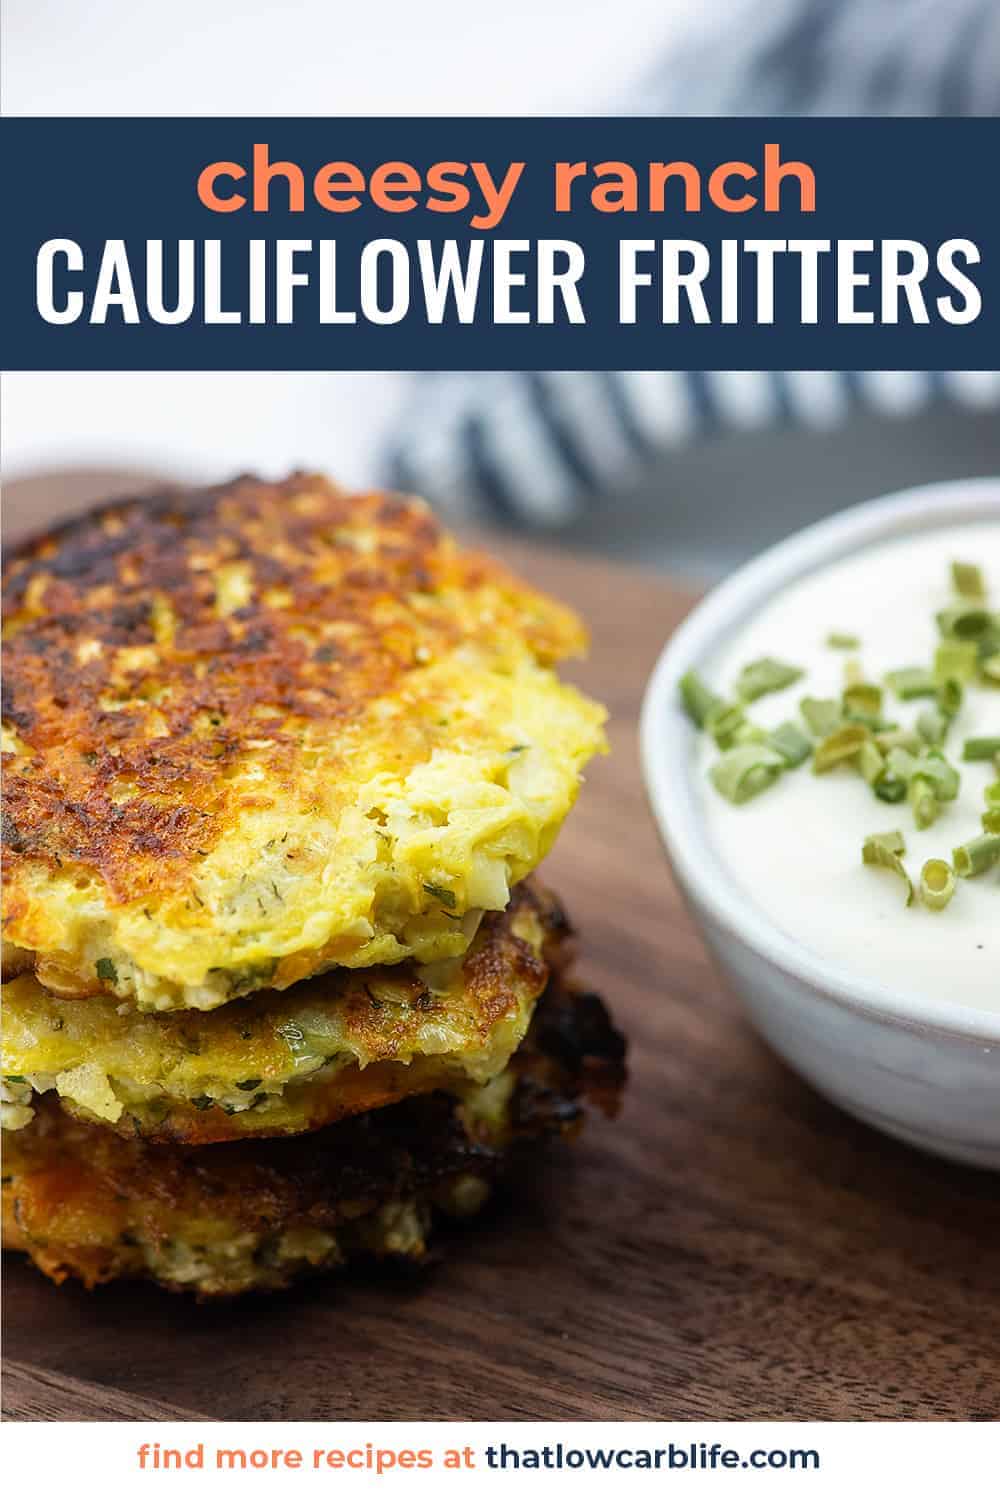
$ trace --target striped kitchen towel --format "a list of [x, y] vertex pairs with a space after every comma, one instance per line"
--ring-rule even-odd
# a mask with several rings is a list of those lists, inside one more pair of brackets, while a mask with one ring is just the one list
[[550, 528], [568, 525], [583, 511], [603, 502], [612, 504], [616, 493], [674, 447], [726, 433], [795, 425], [821, 430], [838, 427], [859, 409], [904, 418], [942, 400], [978, 409], [1000, 407], [1000, 372], [724, 372], [516, 372], [413, 376], [414, 388], [386, 455], [386, 480], [393, 488], [423, 494], [448, 513]]
[[[671, 447], [725, 432], [792, 424], [833, 428], [860, 408], [905, 416], [941, 400], [976, 406], [1000, 405], [1000, 374], [960, 372], [619, 372], [417, 375], [384, 458], [389, 483], [426, 494], [443, 508], [551, 527], [570, 523], [581, 510], [605, 499]], [[629, 112], [656, 115], [1000, 115], [1000, 0], [768, 0], [730, 0], [693, 8], [690, 24], [625, 104]]]

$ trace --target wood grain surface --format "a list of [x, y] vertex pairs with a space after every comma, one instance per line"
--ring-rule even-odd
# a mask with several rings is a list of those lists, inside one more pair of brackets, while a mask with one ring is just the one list
[[529, 1178], [512, 1182], [485, 1218], [446, 1237], [442, 1264], [417, 1278], [383, 1271], [315, 1282], [280, 1296], [205, 1307], [143, 1286], [56, 1289], [17, 1257], [5, 1257], [5, 1414], [32, 1420], [215, 1419], [994, 1419], [1000, 1409], [1000, 1178], [947, 1165], [891, 1142], [849, 1119], [794, 1077], [761, 1045], [716, 977], [672, 883], [647, 811], [637, 761], [637, 716], [643, 686], [658, 649], [692, 601], [666, 581], [537, 550], [508, 549], [526, 574], [575, 603], [592, 623], [594, 652], [574, 675], [612, 708], [613, 755], [597, 765], [546, 869], [580, 928], [580, 973], [606, 995], [631, 1044], [631, 1076], [624, 1113], [615, 1123], [595, 1120], [577, 1145], [551, 1151]]

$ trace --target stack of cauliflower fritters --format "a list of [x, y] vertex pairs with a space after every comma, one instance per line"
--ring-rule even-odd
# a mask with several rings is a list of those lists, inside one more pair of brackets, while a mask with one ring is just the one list
[[108, 505], [23, 548], [5, 567], [4, 810], [4, 1228], [7, 1247], [25, 1250], [54, 1280], [142, 1275], [207, 1294], [285, 1285], [298, 1272], [341, 1264], [357, 1253], [422, 1257], [433, 1212], [473, 1213], [518, 1145], [574, 1128], [586, 1092], [612, 1107], [622, 1080], [623, 1043], [598, 1000], [567, 982], [568, 926], [553, 897], [526, 879], [548, 850], [575, 798], [584, 762], [603, 747], [603, 710], [557, 678], [551, 665], [584, 645], [578, 619], [483, 558], [461, 552], [417, 499], [345, 494], [317, 476], [296, 475], [276, 486], [245, 478], [220, 488]]

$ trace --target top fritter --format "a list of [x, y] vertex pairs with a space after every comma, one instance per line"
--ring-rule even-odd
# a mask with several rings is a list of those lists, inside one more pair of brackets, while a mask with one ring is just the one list
[[582, 765], [603, 746], [602, 709], [556, 678], [550, 664], [584, 646], [584, 631], [573, 613], [527, 588], [488, 559], [459, 551], [420, 500], [379, 494], [346, 495], [318, 476], [296, 475], [275, 486], [248, 477], [209, 491], [167, 493], [104, 507], [28, 545], [6, 564], [4, 601], [5, 939], [8, 973], [30, 968], [56, 993], [81, 996], [105, 991], [149, 1008], [210, 1008], [265, 986], [281, 989], [325, 967], [446, 959], [464, 953], [483, 909], [497, 910], [547, 851], [575, 798]]

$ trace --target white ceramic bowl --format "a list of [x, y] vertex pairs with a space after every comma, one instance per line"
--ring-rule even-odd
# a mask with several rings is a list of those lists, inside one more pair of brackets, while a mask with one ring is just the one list
[[1000, 479], [930, 485], [853, 508], [797, 534], [759, 556], [710, 593], [674, 634], [662, 653], [647, 689], [641, 724], [642, 763], [650, 802], [673, 868], [713, 956], [761, 1033], [779, 1054], [826, 1096], [869, 1124], [934, 1153], [977, 1166], [1000, 1168], [1000, 1016], [949, 1002], [930, 1001], [847, 973], [794, 941], [753, 908], [711, 846], [695, 784], [694, 729], [679, 707], [676, 684], [689, 668], [699, 669], [778, 591], [812, 571], [881, 541], [949, 524], [1000, 515]]

